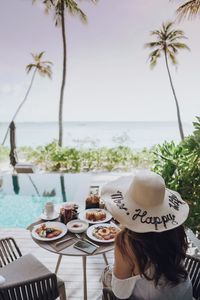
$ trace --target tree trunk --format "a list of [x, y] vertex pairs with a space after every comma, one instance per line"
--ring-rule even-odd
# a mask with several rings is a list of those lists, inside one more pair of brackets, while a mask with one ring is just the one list
[[182, 123], [181, 119], [179, 106], [175, 91], [172, 80], [171, 75], [169, 69], [168, 61], [167, 59], [167, 55], [165, 51], [165, 58], [166, 66], [169, 78], [170, 83], [174, 97], [176, 106], [177, 114], [178, 123], [180, 135], [182, 142], [184, 139], [184, 135]]
[[63, 107], [64, 93], [66, 78], [66, 69], [67, 53], [66, 40], [65, 25], [64, 6], [64, 1], [62, 1], [61, 20], [62, 37], [63, 43], [63, 70], [61, 87], [60, 92], [59, 111], [59, 136], [58, 145], [62, 147], [63, 141]]
[[30, 91], [32, 87], [33, 82], [37, 71], [37, 68], [35, 68], [34, 73], [33, 73], [29, 87], [26, 93], [24, 98], [18, 107], [15, 113], [12, 118], [10, 123], [7, 129], [5, 136], [2, 143], [3, 146], [5, 142], [8, 134], [9, 133], [9, 129], [10, 125], [12, 122], [13, 121], [14, 121], [21, 108], [24, 104], [26, 101]]

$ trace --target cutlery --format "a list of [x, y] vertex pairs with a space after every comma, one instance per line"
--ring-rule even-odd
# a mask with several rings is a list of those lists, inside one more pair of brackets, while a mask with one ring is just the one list
[[82, 239], [82, 238], [79, 234], [75, 233], [75, 236], [80, 239]]
[[68, 241], [73, 239], [73, 237], [69, 237], [67, 238], [66, 238], [60, 241], [55, 243], [56, 247], [57, 246], [63, 243], [64, 242]]
[[114, 222], [114, 220], [112, 220], [111, 222], [110, 220], [110, 225], [115, 227], [120, 228], [120, 224], [118, 222], [118, 224]]
[[75, 235], [76, 237], [89, 243], [98, 248], [100, 247], [100, 246], [83, 237], [82, 238], [79, 234], [75, 233]]

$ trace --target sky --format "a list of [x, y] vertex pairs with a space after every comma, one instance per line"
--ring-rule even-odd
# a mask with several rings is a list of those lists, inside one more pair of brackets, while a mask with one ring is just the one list
[[[100, 0], [95, 5], [89, 0], [77, 1], [88, 18], [88, 23], [84, 24], [76, 17], [66, 16], [67, 44], [67, 82], [65, 92], [63, 114], [64, 121], [176, 121], [176, 109], [163, 58], [159, 60], [155, 69], [150, 69], [148, 59], [149, 49], [144, 48], [145, 43], [151, 41], [150, 31], [160, 28], [163, 22], [176, 20], [175, 10], [182, 1], [156, 0]], [[34, 122], [47, 121], [58, 121], [59, 94], [62, 75], [62, 47], [61, 28], [56, 27], [52, 15], [45, 15], [42, 1], [38, 1], [33, 5], [31, 0], [7, 0], [0, 2], [0, 38], [1, 42], [0, 57], [0, 122], [9, 121], [12, 117], [23, 98], [29, 85], [32, 74], [27, 75], [25, 69], [26, 65], [32, 62], [31, 53], [38, 53], [45, 50], [44, 59], [53, 62], [53, 79], [43, 78], [37, 75], [26, 103], [17, 117], [16, 122], [30, 121]], [[200, 76], [199, 59], [200, 48], [199, 37], [200, 18], [198, 17], [191, 21], [186, 20], [175, 23], [175, 27], [183, 30], [188, 38], [186, 42], [192, 51], [182, 50], [177, 57], [179, 64], [177, 68], [170, 65], [171, 72], [181, 111], [182, 121], [189, 123], [195, 122], [195, 116], [200, 115], [200, 95], [199, 80]]]

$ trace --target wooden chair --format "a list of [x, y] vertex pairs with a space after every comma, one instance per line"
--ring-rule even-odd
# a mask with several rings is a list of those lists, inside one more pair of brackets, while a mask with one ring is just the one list
[[200, 260], [199, 258], [188, 255], [187, 255], [185, 260], [185, 264], [186, 270], [187, 270], [192, 283], [193, 291], [193, 296], [196, 300], [200, 300]]
[[5, 283], [0, 285], [0, 299], [3, 300], [48, 300], [55, 300], [58, 296], [62, 300], [66, 300], [65, 287], [64, 282], [58, 278], [55, 274], [50, 271], [38, 260], [31, 254], [23, 255], [22, 254], [14, 239], [11, 236], [6, 238], [0, 239], [0, 275], [5, 278]]
[[[200, 300], [200, 260], [199, 258], [188, 255], [187, 254], [185, 261], [185, 267], [188, 272], [190, 278], [192, 283], [193, 291], [193, 295], [194, 299], [199, 300]], [[111, 288], [108, 288], [104, 287], [103, 290], [103, 299], [106, 300], [118, 300], [118, 299], [114, 294]]]
[[116, 300], [118, 299], [114, 294], [111, 288], [105, 287], [103, 289], [103, 298], [101, 299], [106, 300]]

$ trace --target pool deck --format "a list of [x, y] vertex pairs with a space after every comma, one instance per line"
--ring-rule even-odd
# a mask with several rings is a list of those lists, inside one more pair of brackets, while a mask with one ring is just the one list
[[[81, 257], [63, 256], [61, 264], [57, 275], [65, 282], [66, 292], [68, 300], [83, 300], [83, 285], [82, 262]], [[39, 247], [32, 239], [29, 231], [25, 229], [13, 228], [8, 229], [2, 228], [0, 230], [0, 238], [10, 236], [14, 237], [18, 245], [21, 250], [23, 255], [29, 253], [33, 254], [36, 257], [50, 270], [54, 273], [58, 256]], [[100, 281], [100, 277], [105, 266], [105, 263], [102, 255], [96, 255], [98, 256], [88, 257], [87, 262], [87, 273], [88, 295], [88, 300], [102, 300], [102, 285]], [[191, 244], [188, 253], [192, 255], [196, 255], [200, 258], [200, 241], [197, 239], [198, 245]], [[111, 251], [106, 254], [109, 264], [113, 264], [113, 251]]]
[[[62, 261], [60, 267], [58, 271], [58, 276], [65, 282], [66, 292], [69, 300], [83, 300], [83, 285], [82, 262], [81, 257], [71, 257], [63, 256]], [[0, 228], [0, 238], [8, 236], [14, 237], [22, 252], [22, 254], [32, 253], [35, 256], [49, 268], [53, 273], [55, 270], [55, 268], [58, 257], [58, 255], [49, 252], [39, 247], [32, 239], [29, 231], [25, 229], [17, 228]], [[98, 256], [88, 257], [87, 262], [87, 273], [88, 295], [88, 300], [102, 300], [102, 285], [100, 281], [100, 277], [103, 270], [105, 266], [105, 263], [102, 255], [96, 255]], [[99, 173], [93, 174], [92, 184], [98, 184], [102, 185], [104, 183], [117, 178], [122, 175], [127, 175], [131, 173], [115, 173]], [[190, 248], [189, 254], [194, 255], [200, 256], [200, 240], [194, 240], [195, 244], [191, 243]], [[113, 262], [113, 251], [107, 252], [107, 257], [110, 264], [114, 263]]]
[[[69, 300], [83, 300], [83, 286], [82, 261], [81, 257], [63, 256], [61, 264], [57, 275], [65, 282], [66, 292]], [[18, 245], [21, 250], [23, 255], [28, 253], [32, 254], [45, 264], [46, 267], [54, 273], [58, 256], [39, 247], [32, 239], [28, 230], [15, 228], [5, 229], [0, 228], [0, 238], [10, 236], [14, 237]], [[98, 256], [88, 257], [87, 262], [87, 273], [88, 295], [88, 300], [100, 300], [101, 298], [102, 284], [101, 286], [100, 277], [102, 272], [105, 266], [105, 263], [102, 255], [96, 255]], [[113, 251], [107, 252], [107, 256], [109, 263], [113, 263]]]

